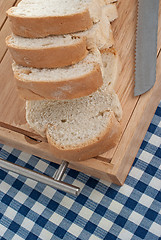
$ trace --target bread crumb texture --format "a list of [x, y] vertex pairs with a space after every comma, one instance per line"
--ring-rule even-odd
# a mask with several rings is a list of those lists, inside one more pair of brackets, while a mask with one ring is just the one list
[[99, 140], [99, 137], [105, 134], [109, 123], [110, 115], [113, 110], [116, 103], [116, 94], [113, 92], [104, 92], [101, 90], [99, 90], [94, 93], [88, 96], [77, 99], [62, 101], [49, 101], [45, 100], [41, 101], [27, 101], [26, 106], [26, 118], [31, 127], [44, 136], [46, 135], [46, 130], [48, 130], [48, 133], [53, 140], [56, 145], [60, 146], [65, 149], [74, 148], [80, 147]]

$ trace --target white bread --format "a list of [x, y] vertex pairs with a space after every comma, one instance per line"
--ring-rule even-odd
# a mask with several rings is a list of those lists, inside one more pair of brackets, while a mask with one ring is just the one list
[[14, 63], [13, 65], [14, 77], [15, 77], [20, 96], [26, 99], [32, 100], [49, 99], [71, 99], [89, 95], [103, 85], [103, 78], [104, 72], [101, 55], [97, 48], [93, 48], [86, 57], [80, 62], [74, 65], [68, 67], [52, 69], [44, 69], [30, 68], [21, 66]]
[[[87, 39], [87, 48], [89, 49], [94, 45], [96, 45], [98, 47], [99, 51], [100, 49], [109, 48], [112, 46], [113, 46], [114, 42], [113, 34], [110, 22], [107, 16], [106, 17], [107, 13], [106, 11], [102, 11], [102, 15], [99, 22], [95, 24], [94, 24], [92, 28], [86, 31], [84, 31], [77, 33], [71, 35], [75, 36], [79, 36], [80, 37], [85, 36]], [[106, 9], [105, 6], [104, 8]]]
[[88, 52], [87, 50], [86, 37], [80, 37], [68, 35], [61, 36], [57, 36], [42, 38], [30, 39], [32, 38], [25, 38], [14, 35], [11, 35], [6, 38], [6, 43], [15, 62], [20, 65], [28, 67], [43, 68], [54, 68], [63, 67], [78, 63], [80, 61], [85, 58]]
[[108, 91], [101, 89], [88, 96], [82, 98], [63, 101], [49, 101], [45, 100], [41, 101], [26, 101], [26, 118], [28, 123], [34, 130], [47, 139], [55, 157], [59, 159], [63, 159], [69, 161], [76, 161], [85, 160], [103, 153], [115, 146], [118, 141], [120, 134], [120, 121], [122, 114], [121, 107], [117, 96], [112, 90]]
[[105, 75], [103, 86], [101, 87], [108, 89], [110, 87], [114, 89], [115, 89], [116, 84], [118, 77], [119, 74], [121, 70], [121, 65], [119, 57], [117, 52], [115, 48], [113, 47], [109, 48], [105, 48], [100, 50], [101, 53], [104, 70], [104, 77]]
[[[97, 90], [99, 84], [101, 85], [99, 78], [100, 78], [100, 72], [96, 71], [92, 71], [91, 73], [87, 75], [86, 79], [84, 75], [84, 81], [79, 77], [77, 81], [75, 80], [71, 81], [67, 80], [66, 82], [62, 81], [57, 82], [52, 79], [54, 72], [54, 70], [49, 70], [45, 69], [39, 70], [31, 68], [27, 68], [14, 64], [13, 63], [13, 68], [14, 74], [18, 89], [19, 95], [23, 98], [29, 100], [54, 99], [70, 99], [88, 95], [92, 92]], [[115, 88], [116, 82], [119, 74], [120, 66], [119, 57], [116, 50], [112, 47], [108, 49], [106, 48], [101, 50], [101, 54], [102, 60], [98, 51], [95, 51], [95, 56], [97, 52], [97, 61], [100, 65], [102, 70], [102, 75], [104, 76], [103, 81], [103, 88], [106, 89], [110, 88]], [[83, 75], [84, 63], [81, 69], [82, 65], [78, 64], [76, 65], [80, 67], [76, 74], [82, 73]], [[33, 71], [33, 73], [31, 76], [26, 73]], [[61, 69], [56, 69], [55, 73], [57, 70], [60, 74]], [[73, 69], [73, 67], [69, 68], [65, 68], [63, 71], [67, 69]], [[42, 79], [39, 82], [36, 78]], [[85, 64], [85, 71], [87, 70]], [[50, 76], [46, 75], [50, 73]]]
[[117, 7], [115, 3], [111, 3], [113, 4], [109, 4], [105, 5], [102, 9], [104, 15], [105, 12], [105, 14], [108, 18], [110, 22], [112, 22], [116, 19], [118, 18], [118, 14]]
[[51, 35], [56, 35], [72, 33], [86, 30], [92, 27], [92, 25], [100, 20], [102, 13], [102, 7], [104, 3], [104, 0], [74, 0], [76, 1], [68, 0], [44, 0], [46, 1], [38, 0], [22, 0], [17, 7], [13, 7], [8, 10], [7, 13], [11, 23], [12, 32], [16, 35], [30, 38], [45, 37]]
[[29, 38], [25, 38], [18, 36], [14, 35], [6, 37], [6, 43], [8, 47], [15, 62], [20, 65], [28, 67], [43, 68], [54, 68], [68, 66], [77, 63], [83, 59], [87, 54], [86, 48], [89, 49], [95, 44], [100, 49], [104, 48], [108, 48], [112, 46], [114, 42], [110, 23], [104, 12], [101, 19], [98, 23], [94, 24], [92, 28], [86, 31], [73, 34], [62, 35], [56, 36], [51, 36], [44, 38], [39, 38], [33, 39]]

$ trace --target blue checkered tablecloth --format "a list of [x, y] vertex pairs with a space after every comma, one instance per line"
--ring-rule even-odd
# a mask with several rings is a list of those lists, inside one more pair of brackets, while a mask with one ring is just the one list
[[[38, 239], [47, 240], [58, 240], [62, 239], [67, 240], [98, 240], [102, 239], [111, 240], [117, 239], [128, 240], [138, 240], [142, 239], [153, 240], [161, 239], [161, 156], [161, 102], [158, 107], [144, 139], [125, 183], [122, 187], [117, 186], [108, 182], [91, 177], [71, 169], [67, 169], [64, 181], [81, 187], [82, 191], [78, 197], [69, 195], [45, 185], [10, 172], [0, 169], [0, 240], [34, 240]], [[0, 147], [0, 157], [12, 162], [33, 170], [43, 173], [52, 177], [58, 165], [1, 144]]]

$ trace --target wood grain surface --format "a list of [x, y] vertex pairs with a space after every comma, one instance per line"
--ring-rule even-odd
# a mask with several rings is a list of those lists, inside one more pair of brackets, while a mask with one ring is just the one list
[[[157, 80], [153, 88], [149, 92], [138, 97], [134, 97], [134, 60], [135, 50], [136, 28], [137, 4], [137, 0], [118, 0], [118, 9], [119, 17], [112, 25], [115, 41], [115, 45], [120, 57], [122, 67], [115, 90], [116, 90], [122, 105], [123, 111], [123, 118], [121, 122], [122, 134], [120, 139], [116, 147], [102, 155], [82, 162], [70, 162], [70, 167], [91, 175], [119, 184], [123, 184], [133, 162], [153, 116], [156, 108], [161, 98], [161, 58], [160, 54], [161, 50], [161, 4], [160, 2], [159, 17], [158, 40], [157, 69]], [[7, 49], [5, 43], [5, 37], [11, 33], [8, 20], [5, 13], [7, 9], [16, 4], [18, 1], [10, 0], [1, 0], [0, 5], [0, 84], [0, 142], [30, 153], [47, 159], [55, 162], [60, 163], [60, 160], [55, 159], [50, 151], [48, 144], [45, 139], [39, 136], [33, 131], [28, 126], [25, 119], [25, 101], [18, 97], [11, 67], [12, 60], [10, 54]], [[30, 137], [34, 138], [35, 140], [28, 138]]]

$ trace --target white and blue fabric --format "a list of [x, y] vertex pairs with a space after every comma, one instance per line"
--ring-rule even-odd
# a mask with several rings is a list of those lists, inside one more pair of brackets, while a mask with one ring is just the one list
[[[0, 169], [0, 240], [58, 240], [62, 239], [67, 240], [116, 240], [138, 240], [142, 239], [151, 240], [157, 240], [161, 239], [161, 144], [161, 102], [157, 109], [131, 169], [124, 185], [120, 187], [105, 181], [88, 176], [80, 172], [71, 169], [67, 169], [64, 180], [69, 183], [79, 186], [82, 190], [79, 196], [75, 197], [56, 190], [50, 187], [3, 169]], [[18, 165], [25, 167], [52, 177], [59, 165], [25, 153], [5, 145], [0, 144], [0, 157]]]

